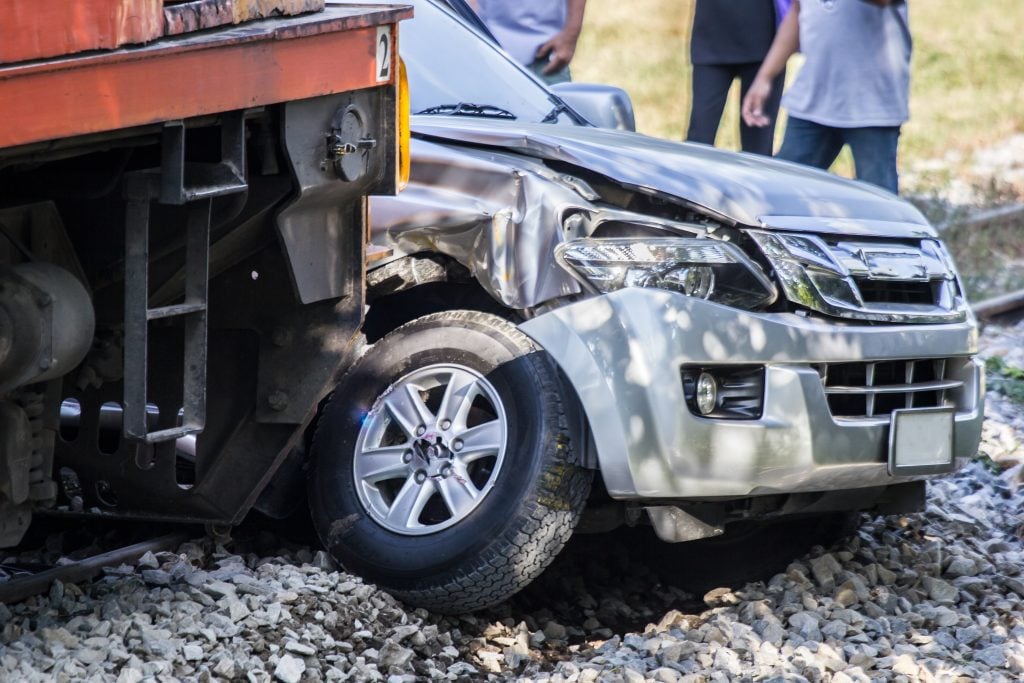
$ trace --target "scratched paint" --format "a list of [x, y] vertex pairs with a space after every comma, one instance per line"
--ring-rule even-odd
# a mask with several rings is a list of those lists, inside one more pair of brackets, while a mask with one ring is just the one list
[[164, 11], [167, 35], [176, 35], [193, 31], [244, 22], [273, 16], [292, 15], [323, 10], [325, 4], [324, 0], [193, 0], [166, 5]]
[[184, 2], [166, 6], [164, 10], [165, 30], [166, 35], [177, 35], [203, 29], [227, 25], [234, 23], [233, 0], [198, 0], [191, 2]]
[[291, 15], [305, 12], [321, 10], [324, 6], [324, 0], [234, 0], [234, 19], [237, 24], [248, 20], [268, 17], [276, 14]]

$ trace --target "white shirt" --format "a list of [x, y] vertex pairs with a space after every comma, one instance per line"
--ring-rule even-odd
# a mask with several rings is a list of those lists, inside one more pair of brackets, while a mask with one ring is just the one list
[[910, 63], [912, 45], [909, 31], [906, 1], [882, 8], [864, 0], [801, 0], [799, 20], [800, 28], [800, 47], [807, 60], [781, 102], [793, 116], [827, 126], [843, 128], [856, 127], [899, 126], [908, 119]]
[[563, 29], [566, 22], [567, 9], [565, 0], [478, 0], [479, 15], [503, 48], [517, 61], [525, 65], [531, 64], [535, 59], [537, 49]]

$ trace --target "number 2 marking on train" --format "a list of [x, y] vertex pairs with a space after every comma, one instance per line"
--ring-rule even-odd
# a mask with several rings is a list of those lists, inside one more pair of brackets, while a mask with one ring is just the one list
[[376, 55], [376, 82], [389, 81], [391, 76], [392, 51], [391, 26], [379, 26], [377, 30]]

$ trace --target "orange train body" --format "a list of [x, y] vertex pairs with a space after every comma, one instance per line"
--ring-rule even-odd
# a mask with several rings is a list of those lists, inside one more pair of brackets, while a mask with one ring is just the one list
[[[316, 14], [251, 22], [197, 34], [168, 37], [142, 46], [0, 65], [0, 148], [9, 147], [311, 97], [392, 83], [394, 70], [387, 68], [388, 78], [381, 80], [377, 60], [378, 26], [386, 25], [411, 15], [411, 10], [381, 7], [368, 12], [366, 7], [331, 6]], [[108, 5], [111, 0], [95, 0], [96, 5]]]

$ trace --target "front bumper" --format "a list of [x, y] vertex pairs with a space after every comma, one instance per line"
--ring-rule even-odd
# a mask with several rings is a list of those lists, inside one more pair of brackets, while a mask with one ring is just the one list
[[[524, 323], [520, 328], [550, 353], [566, 373], [582, 404], [594, 437], [601, 472], [611, 497], [619, 499], [703, 499], [882, 486], [925, 478], [921, 476], [890, 476], [887, 470], [889, 421], [832, 418], [820, 376], [813, 364], [859, 361], [964, 357], [976, 352], [977, 329], [973, 322], [937, 325], [901, 325], [879, 326], [835, 324], [784, 313], [756, 314], [661, 290], [628, 288], [560, 308]], [[693, 415], [686, 405], [679, 369], [685, 364], [765, 365], [764, 411], [761, 418], [752, 420], [709, 419]], [[964, 365], [954, 423], [954, 457], [971, 458], [977, 451], [983, 419], [983, 376], [979, 362]]]

